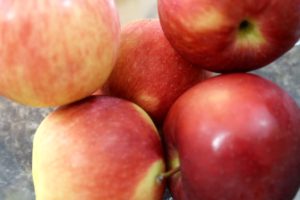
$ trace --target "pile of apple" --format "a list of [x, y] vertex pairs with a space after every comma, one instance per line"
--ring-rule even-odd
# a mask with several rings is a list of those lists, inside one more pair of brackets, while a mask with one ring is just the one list
[[274, 0], [248, 1], [224, 0], [220, 1], [198, 0], [158, 0], [159, 19], [139, 20], [120, 29], [118, 14], [113, 0], [28, 0], [24, 1], [4, 0], [0, 3], [0, 94], [24, 105], [41, 107], [58, 106], [56, 110], [44, 119], [34, 136], [32, 168], [36, 200], [162, 200], [166, 185], [176, 200], [292, 200], [300, 186], [300, 110], [295, 101], [282, 89], [274, 83], [261, 77], [246, 72], [263, 67], [272, 62], [293, 47], [300, 37], [300, 0]]

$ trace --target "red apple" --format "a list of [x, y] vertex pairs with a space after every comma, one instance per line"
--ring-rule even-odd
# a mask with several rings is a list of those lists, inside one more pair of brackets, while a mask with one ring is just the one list
[[139, 20], [124, 27], [121, 33], [121, 39], [120, 50], [116, 65], [108, 81], [108, 87], [111, 95], [122, 97], [134, 102], [142, 107], [158, 124], [162, 122], [167, 112], [174, 101], [188, 88], [202, 80], [208, 77], [208, 73], [203, 70], [196, 68], [186, 61], [182, 59], [180, 55], [174, 50], [165, 37], [162, 30], [158, 19], [150, 20]]
[[69, 103], [80, 99], [89, 95], [102, 86], [107, 79], [115, 62], [119, 40], [119, 20], [113, 0], [45, 0], [41, 1], [33, 0], [20, 1], [16, 0], [3, 0], [0, 4], [0, 72], [0, 93], [4, 96], [23, 104], [34, 106], [55, 106]]
[[158, 0], [159, 15], [163, 30], [170, 42], [179, 53], [191, 62], [205, 69], [217, 72], [229, 72], [248, 71], [262, 67], [273, 61], [291, 48], [300, 37], [300, 0], [267, 0], [253, 1], [223, 0], [219, 1], [203, 0]]
[[164, 165], [162, 147], [160, 138], [154, 125], [148, 116], [141, 108], [130, 102], [112, 97], [98, 96], [93, 96], [79, 102], [63, 107], [51, 114], [43, 121], [38, 129], [34, 138], [33, 151], [33, 178], [37, 200], [110, 200], [114, 199], [121, 200], [161, 200], [164, 188], [164, 184], [156, 180], [157, 176], [164, 171]]
[[167, 116], [164, 126], [164, 135], [167, 142], [169, 166], [172, 170], [180, 166], [180, 171], [171, 178], [171, 190], [176, 200], [263, 200], [292, 200], [300, 185], [300, 111], [295, 102], [286, 92], [273, 83], [258, 76], [247, 74], [229, 74], [212, 78], [196, 85], [185, 93], [175, 102]]

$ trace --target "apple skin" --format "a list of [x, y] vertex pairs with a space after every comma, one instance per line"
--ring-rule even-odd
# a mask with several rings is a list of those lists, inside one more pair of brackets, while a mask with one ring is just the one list
[[212, 78], [194, 86], [181, 96], [172, 106], [164, 124], [164, 139], [167, 143], [168, 155], [168, 168], [175, 168], [180, 166], [180, 172], [171, 177], [170, 188], [176, 200], [197, 200], [201, 199], [210, 200], [292, 200], [300, 185], [300, 110], [293, 99], [283, 90], [273, 83], [258, 76], [244, 73], [237, 73], [233, 74], [223, 75]]
[[83, 98], [91, 94], [103, 85], [111, 72], [117, 56], [117, 51], [120, 38], [120, 27], [119, 18], [113, 0], [45, 0], [41, 1], [31, 0], [22, 1], [12, 0], [2, 0], [0, 7], [0, 30], [1, 34], [0, 41], [0, 93], [4, 96], [10, 99], [26, 105], [41, 107], [63, 105]]
[[109, 94], [115, 96], [127, 99], [141, 106], [152, 118], [157, 124], [161, 124], [164, 119], [166, 114], [173, 103], [185, 90], [202, 80], [210, 76], [208, 72], [195, 67], [185, 60], [174, 50], [165, 37], [158, 19], [145, 19], [131, 23], [124, 27], [121, 32], [121, 40], [119, 53], [116, 65], [113, 70], [107, 84]]
[[220, 1], [200, 0], [158, 0], [159, 17], [165, 34], [173, 46], [181, 55], [192, 63], [210, 71], [226, 73], [227, 72], [243, 72], [253, 70], [264, 66], [270, 63], [290, 49], [297, 41], [300, 37], [300, 0], [271, 0], [251, 1], [225, 0]]
[[137, 200], [161, 200], [162, 198], [165, 184], [156, 180], [157, 175], [163, 172], [165, 168], [162, 147], [160, 138], [154, 125], [149, 116], [138, 106], [130, 102], [112, 97], [100, 96], [93, 96], [64, 107], [60, 108], [51, 114], [42, 122], [34, 136], [32, 166], [33, 178], [37, 200], [126, 200], [130, 199]]

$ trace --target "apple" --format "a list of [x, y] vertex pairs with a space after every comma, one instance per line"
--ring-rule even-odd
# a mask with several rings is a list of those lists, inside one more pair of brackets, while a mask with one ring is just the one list
[[103, 85], [111, 72], [116, 59], [120, 36], [120, 26], [118, 14], [113, 0], [45, 0], [41, 1], [33, 0], [20, 1], [14, 0], [2, 0], [0, 6], [0, 30], [1, 34], [0, 41], [0, 93], [4, 96], [10, 99], [26, 105], [41, 107], [63, 105], [83, 98], [91, 94]]
[[202, 80], [208, 77], [210, 73], [192, 66], [189, 62], [185, 61], [172, 47], [166, 39], [162, 30], [158, 19], [145, 19], [136, 21], [125, 26], [121, 32], [121, 40], [119, 53], [116, 64], [107, 83], [109, 94], [118, 97], [127, 99], [141, 106], [154, 120], [157, 124], [161, 124], [167, 112], [174, 101], [188, 88]]
[[157, 180], [157, 177], [164, 172], [164, 162], [161, 141], [157, 131], [153, 123], [147, 114], [138, 106], [130, 102], [117, 98], [105, 96], [92, 96], [78, 102], [60, 108], [46, 117], [39, 127], [34, 137], [33, 149], [32, 168], [33, 178], [36, 195], [36, 200], [109, 200], [113, 199], [124, 200], [161, 200], [163, 195], [164, 187], [164, 183]]
[[255, 200], [292, 200], [300, 185], [300, 110], [293, 99], [282, 89], [270, 81], [258, 76], [244, 73], [234, 73], [214, 77], [196, 85], [180, 96], [170, 109], [164, 125], [164, 139], [167, 143], [168, 155], [168, 163], [170, 171], [180, 171], [171, 176], [170, 183], [170, 188], [176, 200]]
[[206, 0], [158, 0], [158, 4], [159, 16], [163, 30], [166, 36], [175, 49], [185, 58], [196, 65], [207, 70], [224, 73], [229, 72], [240, 72], [253, 70], [265, 66], [292, 48], [300, 37], [300, 0], [288, 0], [284, 1], [280, 0], [244, 1], [230, 0], [214, 1]]

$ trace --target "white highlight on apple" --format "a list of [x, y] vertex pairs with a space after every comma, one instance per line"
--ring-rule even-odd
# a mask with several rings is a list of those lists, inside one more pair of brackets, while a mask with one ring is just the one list
[[10, 21], [14, 19], [15, 17], [15, 12], [13, 11], [8, 11], [6, 15], [5, 14], [5, 19], [8, 21]]
[[214, 151], [218, 151], [220, 148], [225, 139], [228, 135], [229, 133], [225, 131], [220, 133], [219, 133], [217, 137], [212, 141], [212, 146]]
[[64, 7], [70, 7], [72, 4], [72, 0], [65, 0], [62, 2]]

